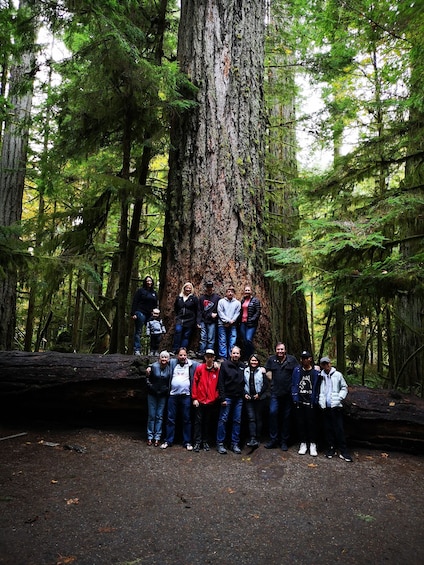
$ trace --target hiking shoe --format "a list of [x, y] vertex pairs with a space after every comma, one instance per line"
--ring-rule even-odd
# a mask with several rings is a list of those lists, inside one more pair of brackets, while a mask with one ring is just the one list
[[302, 443], [301, 442], [300, 447], [297, 454], [304, 455], [307, 453], [307, 445], [306, 443]]
[[189, 442], [185, 447], [187, 451], [193, 451], [193, 447]]
[[330, 447], [325, 454], [326, 457], [330, 459], [336, 454], [336, 451], [334, 447]]
[[267, 449], [274, 449], [278, 447], [278, 445], [277, 441], [274, 441], [272, 440], [268, 442], [263, 446]]
[[310, 446], [310, 455], [314, 457], [316, 457], [318, 455], [316, 445], [315, 443], [311, 443]]
[[194, 451], [196, 452], [200, 452], [200, 444], [198, 443], [196, 443], [193, 448]]
[[237, 444], [233, 444], [231, 447], [231, 451], [232, 451], [236, 454], [241, 454], [241, 450], [239, 446]]
[[206, 451], [210, 451], [210, 447], [208, 443], [207, 442], [203, 442], [203, 450]]
[[217, 449], [218, 453], [222, 454], [226, 454], [227, 452], [227, 450], [226, 449], [222, 443], [218, 443], [217, 445]]
[[348, 462], [353, 462], [353, 460], [350, 454], [346, 452], [343, 452], [339, 454], [339, 457], [344, 460]]
[[254, 448], [259, 446], [259, 442], [254, 438], [250, 439], [246, 444], [246, 446], [249, 447]]

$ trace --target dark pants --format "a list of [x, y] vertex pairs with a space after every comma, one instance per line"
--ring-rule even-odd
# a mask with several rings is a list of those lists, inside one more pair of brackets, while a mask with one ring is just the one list
[[316, 425], [315, 411], [315, 407], [305, 404], [298, 404], [295, 410], [296, 421], [299, 440], [302, 443], [316, 443], [317, 432]]
[[161, 340], [162, 334], [151, 334], [150, 337], [150, 347], [151, 351], [158, 351], [160, 346], [160, 342]]
[[270, 440], [273, 442], [278, 442], [280, 418], [281, 420], [281, 443], [287, 443], [289, 438], [290, 428], [290, 417], [292, 405], [292, 399], [291, 394], [287, 393], [288, 394], [279, 395], [271, 394], [269, 413], [269, 428]]
[[334, 447], [343, 453], [347, 447], [344, 433], [343, 416], [343, 408], [328, 408], [324, 409], [324, 418], [326, 438], [329, 447]]
[[262, 417], [265, 404], [265, 400], [249, 400], [245, 403], [248, 420], [249, 432], [250, 439], [255, 439], [260, 440], [262, 431]]
[[208, 404], [201, 404], [195, 409], [194, 424], [194, 442], [199, 444], [203, 442], [204, 443], [210, 443], [210, 430], [212, 417], [215, 407], [215, 403], [210, 403]]

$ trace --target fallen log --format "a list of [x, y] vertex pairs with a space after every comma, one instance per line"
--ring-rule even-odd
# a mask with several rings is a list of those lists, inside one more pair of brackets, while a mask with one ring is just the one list
[[[0, 353], [0, 413], [3, 420], [49, 421], [95, 426], [107, 424], [131, 424], [144, 431], [147, 413], [145, 369], [154, 359], [147, 357], [137, 357], [126, 355], [91, 355], [51, 352], [30, 353], [13, 351]], [[424, 454], [424, 400], [412, 395], [407, 395], [392, 391], [355, 386], [350, 388], [345, 404], [346, 435], [350, 444], [389, 449], [397, 449]]]

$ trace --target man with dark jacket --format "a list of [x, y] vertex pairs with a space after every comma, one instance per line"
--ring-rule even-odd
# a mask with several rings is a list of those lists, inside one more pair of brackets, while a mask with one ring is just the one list
[[215, 349], [217, 318], [217, 310], [218, 302], [221, 297], [214, 292], [213, 281], [207, 281], [205, 284], [205, 292], [199, 298], [198, 302], [197, 325], [200, 330], [200, 338], [198, 352], [199, 357], [203, 357], [205, 353], [206, 349]]
[[[292, 376], [294, 368], [298, 365], [297, 359], [292, 355], [287, 354], [285, 345], [281, 343], [276, 344], [276, 354], [269, 357], [265, 367], [267, 376], [271, 384], [271, 395], [269, 413], [269, 427], [270, 441], [264, 447], [268, 449], [276, 448], [280, 444], [282, 451], [287, 451], [290, 427], [290, 417], [292, 405], [291, 386], [292, 388]], [[281, 414], [281, 432], [280, 443], [279, 442], [279, 414]]]
[[217, 435], [217, 452], [225, 455], [227, 451], [224, 445], [227, 423], [232, 413], [232, 424], [231, 449], [235, 454], [240, 454], [241, 450], [239, 446], [242, 408], [243, 403], [244, 385], [244, 374], [245, 364], [240, 362], [240, 358], [241, 352], [239, 347], [234, 346], [231, 351], [230, 359], [221, 363], [218, 382], [219, 399], [221, 406], [218, 422]]

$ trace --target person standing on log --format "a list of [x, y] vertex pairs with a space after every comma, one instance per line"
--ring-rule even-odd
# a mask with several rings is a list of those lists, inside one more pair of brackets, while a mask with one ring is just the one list
[[[298, 364], [297, 359], [292, 355], [287, 354], [285, 344], [280, 342], [276, 346], [276, 354], [268, 358], [265, 368], [267, 376], [271, 384], [271, 396], [269, 410], [269, 427], [270, 441], [263, 446], [268, 449], [278, 448], [279, 442], [279, 431], [281, 431], [280, 446], [282, 451], [288, 451], [288, 442], [290, 430], [290, 418], [292, 406], [291, 388], [292, 384], [292, 374], [294, 369]], [[279, 430], [280, 419], [281, 416], [281, 430]]]
[[319, 389], [321, 380], [320, 373], [314, 366], [312, 354], [304, 350], [301, 354], [301, 363], [293, 370], [292, 379], [292, 397], [295, 408], [295, 414], [300, 445], [298, 453], [302, 455], [306, 454], [309, 446], [310, 455], [316, 458], [317, 454], [316, 439], [317, 429], [315, 413], [318, 402]]
[[150, 318], [152, 314], [153, 309], [158, 307], [158, 299], [157, 294], [154, 288], [154, 282], [151, 276], [146, 276], [141, 287], [138, 289], [134, 295], [131, 310], [131, 315], [135, 322], [134, 343], [134, 355], [141, 355], [141, 339], [142, 329]]
[[159, 446], [162, 434], [163, 418], [165, 407], [169, 391], [171, 375], [170, 356], [167, 351], [162, 351], [159, 356], [159, 361], [154, 363], [146, 369], [146, 381], [148, 393], [147, 396], [148, 412], [147, 433], [147, 445], [152, 446], [154, 441], [154, 447]]
[[215, 350], [217, 318], [217, 310], [218, 302], [221, 297], [214, 292], [214, 285], [212, 281], [207, 281], [205, 284], [205, 291], [199, 298], [197, 318], [197, 325], [200, 331], [200, 338], [198, 352], [198, 357], [203, 357], [207, 349]]
[[321, 374], [322, 379], [320, 387], [319, 398], [319, 405], [323, 409], [325, 426], [326, 438], [328, 449], [325, 455], [330, 459], [336, 455], [336, 451], [339, 450], [339, 457], [348, 462], [352, 462], [353, 460], [347, 449], [344, 431], [343, 420], [343, 401], [346, 397], [348, 393], [348, 386], [341, 372], [337, 371], [332, 365], [329, 357], [322, 357], [320, 360]]
[[174, 303], [174, 311], [176, 319], [173, 348], [175, 354], [177, 353], [180, 347], [188, 348], [192, 333], [197, 321], [198, 299], [193, 293], [193, 286], [191, 282], [186, 282], [183, 286], [181, 291]]
[[241, 302], [241, 314], [239, 319], [240, 323], [240, 335], [242, 339], [243, 347], [243, 359], [248, 360], [254, 352], [254, 346], [253, 341], [257, 328], [261, 312], [261, 304], [258, 298], [252, 295], [252, 291], [250, 285], [246, 285], [244, 291], [244, 296]]
[[230, 358], [232, 350], [237, 340], [237, 329], [236, 324], [240, 314], [240, 310], [241, 306], [240, 301], [235, 298], [235, 290], [234, 286], [230, 285], [227, 288], [225, 297], [219, 300], [217, 309], [218, 317], [218, 334], [219, 356], [222, 361]]

